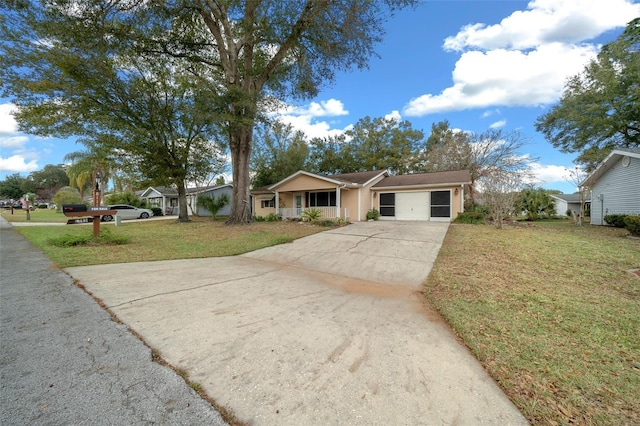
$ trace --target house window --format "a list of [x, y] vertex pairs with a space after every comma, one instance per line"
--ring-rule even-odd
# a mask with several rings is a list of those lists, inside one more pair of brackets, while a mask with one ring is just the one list
[[337, 203], [335, 191], [328, 191], [326, 192], [311, 192], [307, 193], [309, 207], [336, 207]]
[[380, 216], [388, 216], [392, 217], [395, 216], [395, 193], [382, 193], [379, 195], [380, 201]]
[[451, 192], [447, 190], [448, 191], [431, 191], [431, 217], [438, 217], [445, 218], [450, 217], [451, 203]]
[[261, 208], [271, 208], [275, 207], [275, 197], [271, 198], [273, 199], [263, 200], [261, 200]]

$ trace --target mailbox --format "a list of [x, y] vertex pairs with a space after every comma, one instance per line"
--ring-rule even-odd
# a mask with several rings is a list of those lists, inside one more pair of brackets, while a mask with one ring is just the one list
[[62, 208], [63, 213], [72, 212], [86, 212], [88, 207], [84, 204], [64, 204], [63, 203]]

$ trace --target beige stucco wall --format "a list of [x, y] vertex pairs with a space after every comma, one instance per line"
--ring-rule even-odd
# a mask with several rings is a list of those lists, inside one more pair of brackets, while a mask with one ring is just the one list
[[358, 199], [358, 189], [341, 189], [340, 193], [341, 195], [341, 204], [340, 202], [341, 209], [341, 213], [344, 214], [344, 208], [348, 208], [348, 219], [353, 222], [358, 221], [357, 215]]
[[[276, 211], [275, 207], [261, 208], [262, 202], [263, 201], [256, 196], [254, 196], [253, 199], [253, 212], [254, 216], [258, 216], [265, 217], [272, 213], [276, 214], [275, 213]], [[274, 196], [275, 198], [275, 193]]]
[[298, 176], [283, 184], [277, 187], [278, 192], [300, 191], [300, 192], [317, 190], [328, 189], [335, 189], [338, 185], [317, 178], [305, 175], [298, 175]]

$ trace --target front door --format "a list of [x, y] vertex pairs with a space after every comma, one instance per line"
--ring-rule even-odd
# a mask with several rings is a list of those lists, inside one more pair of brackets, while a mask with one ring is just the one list
[[294, 213], [294, 217], [300, 217], [302, 213], [303, 207], [303, 195], [299, 194], [295, 194], [294, 197], [294, 206], [295, 210]]

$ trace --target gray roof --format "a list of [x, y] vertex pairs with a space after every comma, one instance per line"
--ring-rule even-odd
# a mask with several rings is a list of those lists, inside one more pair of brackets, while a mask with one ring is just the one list
[[322, 175], [328, 178], [341, 181], [347, 183], [353, 183], [362, 185], [366, 183], [377, 176], [386, 172], [383, 170], [374, 170], [370, 171], [358, 172], [339, 174], [331, 175]]
[[[580, 197], [581, 197], [580, 193], [575, 193], [573, 194], [551, 194], [551, 196], [556, 198], [561, 199], [569, 203], [579, 203], [580, 201]], [[585, 198], [584, 202], [585, 201], [589, 201], [591, 200]]]
[[406, 186], [419, 186], [438, 185], [453, 184], [458, 185], [471, 183], [471, 177], [468, 170], [460, 170], [456, 171], [436, 172], [431, 173], [411, 174], [389, 176], [374, 185], [373, 188], [399, 187]]

